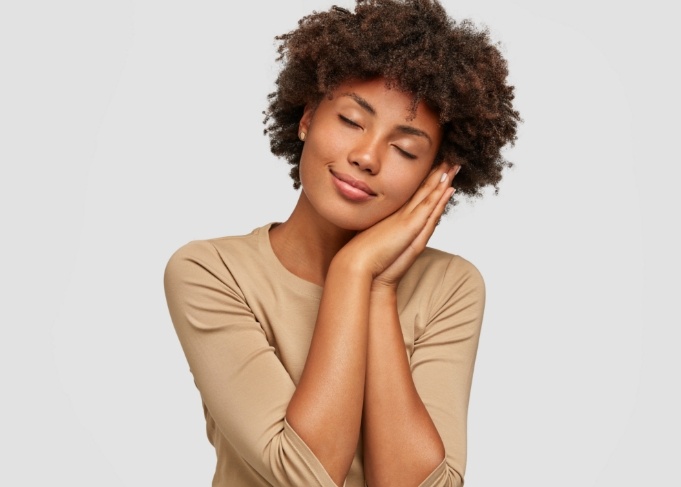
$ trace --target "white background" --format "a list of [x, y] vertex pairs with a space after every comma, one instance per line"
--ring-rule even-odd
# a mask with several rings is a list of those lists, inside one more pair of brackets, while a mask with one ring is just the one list
[[[172, 252], [189, 240], [244, 233], [267, 222], [286, 219], [297, 197], [287, 176], [288, 165], [270, 155], [260, 115], [277, 74], [273, 36], [293, 29], [301, 15], [331, 6], [326, 1], [254, 2], [130, 0], [5, 1], [0, 9], [0, 174], [2, 323], [0, 339], [0, 445], [2, 452], [0, 484], [10, 486], [209, 486], [215, 456], [205, 436], [200, 401], [168, 315], [162, 288], [163, 267]], [[506, 154], [516, 165], [502, 183], [500, 195], [461, 205], [440, 224], [431, 245], [465, 256], [480, 268], [488, 285], [488, 303], [471, 398], [467, 487], [677, 486], [681, 430], [679, 388], [679, 207], [679, 88], [677, 19], [658, 2], [574, 1], [570, 2], [446, 0], [450, 15], [486, 24], [507, 55], [523, 123], [516, 146]]]

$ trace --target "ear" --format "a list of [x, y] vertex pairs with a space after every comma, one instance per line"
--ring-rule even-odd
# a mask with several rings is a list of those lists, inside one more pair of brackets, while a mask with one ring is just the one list
[[303, 132], [308, 133], [315, 110], [316, 105], [309, 103], [305, 106], [303, 114], [299, 123], [298, 133]]

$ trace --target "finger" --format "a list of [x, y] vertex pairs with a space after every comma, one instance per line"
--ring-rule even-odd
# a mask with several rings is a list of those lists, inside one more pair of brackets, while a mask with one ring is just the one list
[[447, 189], [442, 196], [431, 215], [429, 223], [432, 219], [433, 227], [437, 225], [437, 223], [440, 219], [444, 213], [446, 207], [451, 198], [456, 191], [456, 189], [450, 186]]
[[439, 178], [434, 180], [434, 185], [432, 187], [433, 181], [429, 181], [428, 185], [423, 188], [424, 193], [428, 191], [417, 203], [411, 203], [409, 210], [413, 213], [415, 212], [424, 216], [429, 215], [435, 207], [444, 193], [450, 186], [456, 170], [455, 167], [447, 167], [446, 172], [441, 172]]
[[455, 169], [451, 167], [438, 181], [436, 188], [432, 191], [410, 212], [402, 214], [403, 228], [409, 228], [413, 239], [411, 246], [418, 249], [420, 244], [415, 244], [418, 238], [423, 247], [432, 234], [439, 218], [444, 210], [447, 202], [453, 193], [451, 182]]
[[427, 176], [421, 182], [416, 193], [423, 192], [424, 189], [432, 188], [436, 186], [441, 176], [449, 170], [449, 166], [443, 162], [433, 168], [429, 171]]
[[455, 177], [459, 172], [461, 168], [461, 165], [459, 164], [457, 164], [451, 167], [455, 168], [454, 169], [454, 173], [453, 177]]
[[446, 191], [443, 193], [434, 210], [429, 216], [422, 230], [414, 240], [412, 246], [420, 252], [423, 250], [427, 244], [435, 229], [439, 220], [444, 212], [447, 204], [456, 190], [452, 187], [448, 187]]
[[434, 192], [439, 192], [447, 187], [446, 181], [451, 182], [453, 176], [452, 171], [453, 168], [443, 162], [433, 170], [430, 173], [423, 181], [420, 186], [405, 206], [406, 212], [411, 212]]

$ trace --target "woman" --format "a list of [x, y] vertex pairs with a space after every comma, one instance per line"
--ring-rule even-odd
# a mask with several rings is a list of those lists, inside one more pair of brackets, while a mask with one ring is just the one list
[[305, 17], [295, 31], [280, 37], [283, 66], [265, 119], [273, 153], [289, 160], [294, 187], [303, 187], [297, 204], [287, 221], [258, 228], [249, 235], [191, 242], [175, 252], [166, 269], [165, 286], [171, 316], [203, 401], [209, 439], [216, 448], [217, 463], [213, 486], [439, 486], [462, 485], [466, 456], [466, 419], [469, 393], [484, 304], [484, 286], [478, 271], [463, 258], [425, 247], [455, 190], [473, 197], [486, 185], [497, 185], [506, 162], [500, 156], [501, 147], [514, 140], [518, 114], [512, 108], [513, 89], [506, 84], [506, 63], [486, 35], [468, 23], [454, 24], [438, 3], [427, 0], [359, 0], [354, 13], [337, 7]]

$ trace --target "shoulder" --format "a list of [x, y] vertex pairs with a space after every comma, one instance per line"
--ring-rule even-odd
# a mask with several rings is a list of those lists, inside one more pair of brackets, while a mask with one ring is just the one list
[[[478, 337], [480, 332], [486, 299], [485, 284], [480, 272], [470, 261], [458, 255], [451, 254], [434, 249], [427, 248], [422, 255], [420, 266], [423, 271], [421, 276], [422, 282], [428, 283], [426, 288], [418, 291], [427, 307], [425, 313], [430, 333], [436, 333], [445, 329], [450, 331], [454, 340], [465, 340]], [[420, 338], [421, 340], [429, 334], [425, 333]]]
[[191, 277], [208, 276], [220, 279], [227, 278], [230, 271], [230, 262], [245, 262], [258, 260], [258, 240], [260, 233], [267, 227], [261, 227], [246, 235], [230, 236], [191, 241], [183, 245], [173, 253], [167, 262], [164, 275], [166, 283], [179, 279], [183, 280]]
[[428, 247], [417, 259], [410, 270], [412, 281], [420, 283], [426, 283], [435, 290], [444, 291], [448, 289], [451, 291], [467, 289], [484, 293], [485, 284], [482, 275], [475, 265], [461, 256]]
[[454, 326], [463, 322], [478, 323], [474, 328], [479, 328], [479, 324], [485, 305], [485, 283], [479, 270], [469, 261], [463, 257], [431, 248], [426, 248], [416, 261], [404, 279], [404, 288], [400, 290], [404, 299], [411, 299], [421, 304], [424, 315], [428, 317], [428, 322], [442, 318], [448, 318], [449, 324]]

